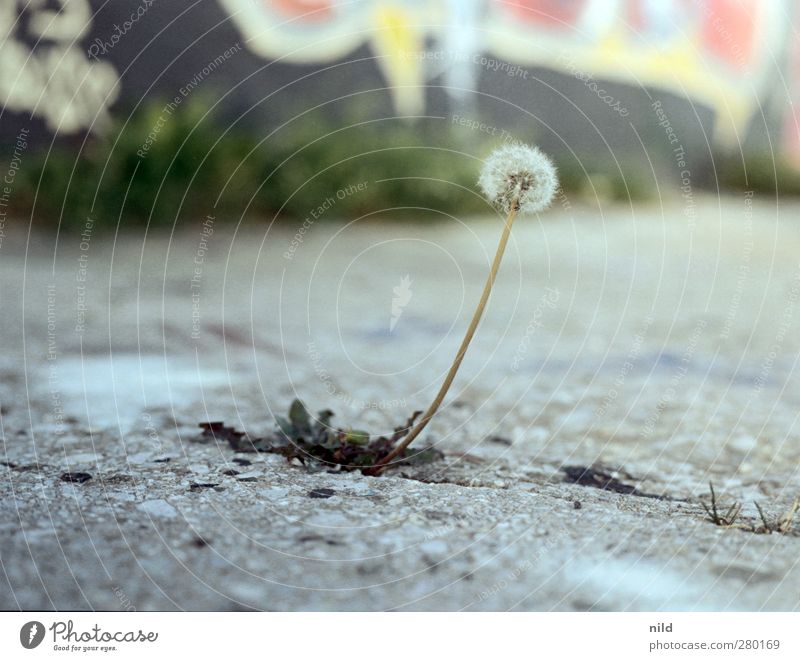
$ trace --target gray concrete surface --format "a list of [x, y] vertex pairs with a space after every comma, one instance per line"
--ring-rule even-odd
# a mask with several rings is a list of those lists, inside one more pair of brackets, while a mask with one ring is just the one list
[[[723, 503], [743, 502], [743, 522], [756, 522], [755, 501], [776, 518], [800, 495], [797, 374], [800, 277], [800, 206], [743, 196], [633, 209], [557, 208], [543, 217], [519, 222], [485, 319], [444, 409], [424, 435], [446, 454], [446, 461], [373, 478], [354, 473], [310, 473], [273, 455], [235, 454], [225, 447], [194, 442], [199, 421], [222, 420], [257, 436], [299, 395], [311, 409], [334, 408], [339, 423], [383, 433], [429, 402], [450, 362], [478, 296], [500, 227], [497, 218], [434, 224], [316, 222], [291, 249], [297, 227], [255, 228], [216, 223], [210, 236], [203, 235], [203, 219], [170, 233], [62, 230], [56, 245], [51, 235], [14, 231], [0, 243], [2, 298], [0, 521], [0, 609], [569, 609], [796, 609], [800, 601], [800, 537], [717, 527], [708, 521], [699, 503], [712, 479]], [[616, 493], [564, 482], [563, 465], [603, 466], [624, 482], [663, 499]], [[66, 471], [92, 474], [83, 484], [60, 480]], [[334, 490], [331, 498], [309, 498], [320, 487]]]

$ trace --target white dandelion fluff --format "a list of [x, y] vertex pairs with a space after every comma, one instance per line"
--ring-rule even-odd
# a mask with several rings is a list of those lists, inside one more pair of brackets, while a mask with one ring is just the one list
[[558, 182], [556, 170], [550, 159], [538, 148], [521, 144], [511, 144], [499, 148], [491, 153], [484, 163], [478, 182], [486, 197], [498, 208], [508, 214], [515, 205], [521, 213], [535, 213], [543, 210], [551, 204], [558, 188]]

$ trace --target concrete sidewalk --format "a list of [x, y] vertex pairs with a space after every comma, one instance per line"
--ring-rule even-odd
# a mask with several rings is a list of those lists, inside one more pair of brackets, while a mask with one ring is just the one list
[[[0, 247], [3, 353], [0, 357], [3, 453], [0, 457], [0, 608], [49, 609], [609, 609], [796, 609], [800, 603], [800, 537], [715, 527], [698, 502], [713, 481], [723, 507], [741, 501], [743, 523], [759, 524], [756, 500], [773, 521], [800, 495], [798, 397], [800, 254], [799, 206], [741, 198], [697, 201], [690, 215], [680, 206], [604, 212], [563, 208], [517, 225], [491, 303], [444, 408], [423, 435], [445, 453], [446, 461], [371, 478], [355, 473], [310, 473], [274, 455], [243, 454], [195, 440], [199, 421], [220, 420], [257, 436], [299, 395], [311, 410], [333, 408], [339, 424], [384, 433], [430, 402], [452, 358], [481, 289], [500, 228], [499, 219], [431, 224], [318, 222], [300, 236], [292, 224], [268, 231], [201, 220], [172, 234], [62, 232], [56, 252], [49, 237], [14, 233]], [[565, 482], [564, 466], [596, 467], [637, 493], [619, 493]], [[65, 472], [89, 474], [87, 481], [64, 482]]]

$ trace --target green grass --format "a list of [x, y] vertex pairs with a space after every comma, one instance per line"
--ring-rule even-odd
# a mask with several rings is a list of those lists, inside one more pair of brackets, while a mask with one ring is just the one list
[[[62, 144], [50, 151], [31, 151], [15, 183], [14, 210], [20, 215], [32, 215], [42, 224], [82, 225], [90, 215], [100, 228], [134, 224], [170, 225], [209, 214], [228, 219], [304, 218], [331, 196], [337, 200], [325, 217], [348, 218], [377, 213], [393, 217], [428, 218], [490, 212], [489, 206], [477, 195], [475, 183], [481, 156], [495, 145], [484, 135], [449, 126], [445, 120], [422, 120], [412, 123], [394, 118], [333, 123], [318, 115], [302, 114], [271, 133], [248, 130], [235, 125], [230, 128], [207, 110], [208, 104], [200, 99], [183, 104], [165, 116], [163, 102], [152, 103], [121, 120], [104, 136], [91, 138], [80, 149]], [[602, 173], [606, 196], [616, 200], [643, 199], [652, 195], [652, 185], [640, 179], [634, 166], [626, 172]], [[594, 196], [585, 169], [557, 159], [565, 190], [576, 195]], [[354, 194], [336, 194], [364, 181], [368, 185]], [[160, 123], [160, 130], [148, 149], [143, 149], [148, 136]]]
[[724, 160], [720, 169], [719, 178], [720, 184], [723, 188], [741, 191], [751, 191], [768, 195], [795, 196], [800, 194], [800, 174], [796, 168], [777, 156], [766, 153], [756, 153], [750, 152], [743, 155], [737, 155]]

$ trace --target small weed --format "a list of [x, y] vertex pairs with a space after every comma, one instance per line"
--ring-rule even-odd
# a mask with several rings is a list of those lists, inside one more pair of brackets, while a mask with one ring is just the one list
[[777, 532], [785, 534], [791, 531], [794, 518], [800, 506], [800, 497], [794, 500], [792, 505], [789, 510], [778, 519]]
[[712, 483], [709, 483], [711, 497], [710, 506], [700, 499], [700, 503], [706, 512], [710, 521], [718, 526], [742, 530], [756, 534], [770, 534], [775, 533], [794, 536], [800, 535], [800, 531], [793, 530], [793, 523], [800, 506], [800, 497], [796, 498], [788, 510], [771, 524], [760, 503], [753, 501], [759, 515], [759, 521], [745, 518], [741, 516], [742, 506], [739, 502], [734, 502], [723, 515], [717, 504], [717, 497]]
[[773, 533], [786, 534], [792, 533], [792, 527], [796, 513], [800, 507], [800, 496], [793, 501], [791, 508], [782, 515], [778, 517], [774, 523], [770, 523], [760, 505], [756, 502], [753, 502], [759, 513], [761, 524], [755, 532], [763, 534], [769, 534]]
[[713, 483], [709, 482], [711, 497], [710, 508], [702, 499], [700, 503], [708, 515], [711, 522], [718, 526], [727, 527], [731, 527], [735, 525], [736, 520], [741, 512], [742, 507], [740, 503], [734, 502], [723, 516], [718, 509], [716, 494], [713, 485]]
[[755, 500], [754, 504], [756, 507], [763, 525], [763, 531], [768, 534], [772, 532], [772, 528], [768, 522], [766, 517], [761, 507]]
[[[316, 418], [311, 416], [301, 401], [296, 399], [291, 405], [287, 417], [276, 416], [276, 431], [264, 437], [252, 439], [244, 433], [226, 426], [221, 422], [200, 423], [203, 431], [199, 438], [203, 440], [227, 441], [231, 448], [238, 452], [261, 452], [281, 454], [290, 461], [297, 460], [311, 470], [320, 470], [331, 467], [341, 470], [367, 470], [392, 451], [406, 435], [422, 412], [415, 412], [405, 424], [395, 429], [392, 435], [373, 438], [367, 431], [332, 427], [330, 420], [335, 416], [331, 410], [324, 410], [317, 413]], [[398, 465], [412, 465], [428, 463], [439, 459], [444, 455], [433, 447], [427, 447], [414, 451], [404, 452]]]

